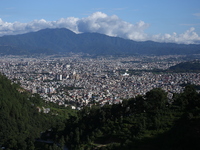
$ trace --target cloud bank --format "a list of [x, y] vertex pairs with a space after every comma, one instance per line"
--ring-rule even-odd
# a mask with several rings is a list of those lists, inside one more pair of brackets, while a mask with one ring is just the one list
[[119, 17], [115, 15], [109, 16], [107, 14], [100, 12], [96, 12], [91, 15], [85, 18], [78, 18], [72, 17], [66, 18], [62, 18], [56, 21], [47, 21], [43, 19], [39, 20], [35, 20], [31, 22], [27, 23], [13, 22], [15, 23], [4, 22], [0, 17], [0, 36], [7, 35], [13, 35], [25, 33], [32, 32], [47, 28], [66, 28], [76, 33], [93, 32], [109, 35], [109, 36], [120, 37], [137, 41], [145, 41], [149, 40], [159, 42], [183, 43], [186, 44], [200, 44], [200, 39], [199, 35], [195, 32], [195, 28], [192, 27], [183, 33], [182, 34], [178, 34], [174, 32], [173, 34], [159, 34], [151, 36], [145, 33], [145, 30], [150, 26], [149, 24], [144, 22], [145, 21], [140, 21], [134, 24], [129, 23], [120, 19]]

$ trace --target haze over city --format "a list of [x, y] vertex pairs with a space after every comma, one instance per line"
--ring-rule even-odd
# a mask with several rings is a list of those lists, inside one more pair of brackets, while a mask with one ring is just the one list
[[91, 1], [87, 0], [83, 1], [79, 0], [71, 1], [67, 1], [61, 0], [57, 1], [53, 0], [49, 1], [43, 0], [30, 1], [20, 0], [21, 1], [8, 0], [10, 1], [0, 0], [0, 36], [9, 35], [13, 35], [36, 31], [47, 28], [66, 28], [71, 30], [76, 33], [93, 32], [101, 33], [106, 35], [139, 41], [145, 41], [150, 40], [158, 42], [185, 43], [184, 44], [200, 44], [200, 2], [197, 0], [186, 1], [188, 0], [178, 0], [174, 1], [170, 0], [166, 1], [160, 1], [156, 0], [152, 1], [144, 0], [139, 1], [135, 0], [117, 1], [104, 1], [106, 0], [98, 1]]

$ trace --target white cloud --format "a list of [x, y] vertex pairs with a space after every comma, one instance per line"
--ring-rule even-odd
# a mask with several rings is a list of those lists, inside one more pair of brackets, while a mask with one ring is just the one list
[[192, 44], [196, 44], [194, 43], [200, 44], [200, 38], [196, 32], [194, 32], [195, 28], [193, 27], [183, 33], [178, 35], [178, 34], [174, 32], [173, 34], [166, 34], [162, 35], [160, 34], [152, 36], [152, 39], [150, 40], [161, 42], [166, 42], [177, 43]]
[[86, 18], [80, 19], [78, 22], [78, 28], [80, 32], [95, 32], [105, 34], [110, 36], [114, 36], [119, 37], [126, 38], [134, 40], [145, 40], [147, 35], [144, 32], [145, 29], [148, 28], [149, 25], [141, 21], [135, 24], [131, 24], [122, 20], [117, 16], [116, 15], [110, 16], [100, 12], [97, 12]]
[[67, 19], [62, 18], [56, 21], [47, 21], [43, 19], [39, 20], [35, 20], [31, 22], [27, 23], [23, 23], [17, 22], [12, 23], [4, 22], [0, 17], [0, 36], [7, 35], [12, 35], [25, 33], [29, 32], [36, 31], [47, 28], [67, 28], [75, 32], [78, 32], [77, 25], [77, 23], [75, 23], [79, 20], [78, 18], [70, 17], [69, 18], [65, 18]]
[[97, 12], [85, 18], [76, 18], [72, 17], [66, 18], [62, 18], [56, 21], [47, 21], [43, 19], [39, 20], [35, 20], [31, 22], [27, 23], [13, 22], [15, 23], [4, 22], [0, 17], [0, 36], [7, 35], [12, 35], [25, 33], [29, 32], [36, 31], [46, 28], [67, 28], [77, 33], [90, 32], [95, 32], [105, 34], [111, 36], [120, 37], [133, 40], [140, 41], [152, 40], [153, 41], [162, 42], [183, 43], [187, 44], [200, 43], [200, 38], [196, 32], [195, 33], [195, 28], [191, 28], [182, 34], [172, 33], [174, 34], [161, 34], [150, 36], [145, 33], [145, 29], [149, 28], [149, 24], [144, 22], [145, 21], [140, 21], [134, 24], [129, 23], [120, 19], [119, 17], [115, 15], [109, 16], [106, 14], [101, 12]]

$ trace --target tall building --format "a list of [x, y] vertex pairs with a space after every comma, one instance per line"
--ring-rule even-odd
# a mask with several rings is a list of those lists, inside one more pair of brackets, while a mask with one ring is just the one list
[[57, 74], [56, 76], [56, 80], [60, 80], [61, 82], [62, 78], [62, 74]]

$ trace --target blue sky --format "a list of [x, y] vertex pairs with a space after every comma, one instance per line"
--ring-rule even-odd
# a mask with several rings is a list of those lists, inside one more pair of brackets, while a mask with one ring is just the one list
[[161, 42], [167, 42], [184, 43], [188, 44], [193, 43], [200, 43], [200, 0], [126, 0], [103, 0], [99, 1], [93, 0], [23, 0], [0, 0], [0, 36], [11, 34], [17, 34], [35, 31], [45, 28], [50, 28], [65, 27], [77, 33], [86, 32], [98, 32], [104, 34], [140, 41], [151, 40]]

